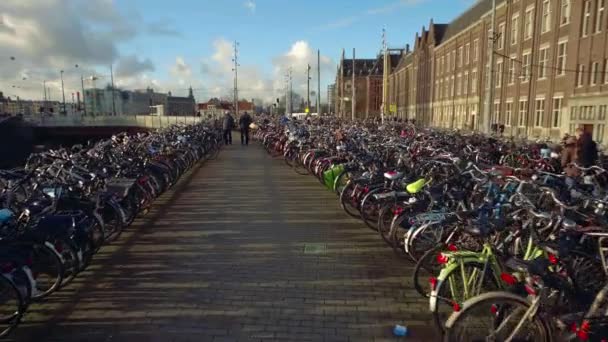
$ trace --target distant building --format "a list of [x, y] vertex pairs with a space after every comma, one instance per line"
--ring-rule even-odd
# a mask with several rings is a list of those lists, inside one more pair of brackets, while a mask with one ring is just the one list
[[[223, 115], [227, 111], [235, 113], [234, 102], [232, 101], [223, 100], [215, 98], [211, 98], [208, 102], [204, 103], [200, 103], [197, 105], [199, 113], [203, 116], [206, 117], [210, 115], [214, 118]], [[245, 112], [252, 113], [255, 109], [255, 105], [253, 101], [241, 100], [238, 102], [239, 110], [239, 115]]]
[[172, 96], [171, 92], [168, 93], [166, 111], [165, 115], [172, 116], [193, 116], [197, 115], [196, 107], [196, 103], [193, 94], [192, 88], [189, 89], [189, 96], [183, 97]]
[[114, 102], [112, 98], [112, 89], [108, 87], [101, 89], [95, 88], [85, 90], [85, 105], [87, 115], [92, 115], [96, 116], [103, 115], [113, 115], [115, 107], [116, 115], [150, 115], [150, 106], [162, 105], [167, 106], [169, 95], [155, 92], [150, 88], [143, 90], [139, 90], [131, 91], [114, 89]]
[[327, 89], [328, 103], [329, 107], [328, 112], [335, 112], [336, 104], [336, 84], [330, 84]]

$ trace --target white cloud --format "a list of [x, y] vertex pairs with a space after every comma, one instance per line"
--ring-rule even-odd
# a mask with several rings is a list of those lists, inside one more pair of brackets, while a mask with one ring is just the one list
[[[293, 90], [305, 96], [306, 90], [306, 68], [309, 63], [312, 67], [311, 74], [311, 90], [316, 89], [316, 76], [317, 54], [306, 41], [296, 41], [285, 52], [271, 59], [273, 69], [269, 74], [264, 72], [262, 66], [247, 63], [245, 58], [241, 57], [239, 61], [241, 65], [239, 69], [239, 97], [248, 99], [255, 98], [270, 102], [284, 93], [285, 75], [291, 66], [293, 81]], [[212, 97], [232, 97], [233, 79], [233, 48], [232, 43], [224, 39], [218, 39], [213, 44], [213, 52], [210, 57], [204, 58], [201, 63], [201, 71], [205, 90], [197, 100], [204, 101]], [[328, 79], [334, 76], [334, 66], [332, 60], [326, 56], [321, 56], [321, 73]], [[326, 91], [322, 90], [323, 96]]]
[[256, 3], [252, 0], [247, 0], [244, 4], [244, 5], [252, 14], [255, 13], [256, 9]]
[[[140, 34], [157, 35], [167, 35], [175, 33], [166, 21], [160, 21], [153, 24], [145, 22], [138, 12], [121, 13], [117, 8], [115, 0], [0, 0], [0, 51], [5, 51], [0, 58], [0, 91], [12, 92], [24, 98], [43, 98], [42, 84], [45, 79], [55, 93], [59, 78], [59, 70], [65, 70], [64, 79], [66, 94], [81, 89], [80, 75], [98, 74], [109, 75], [108, 67], [112, 63], [117, 63], [117, 78], [132, 77], [136, 79], [142, 74], [154, 68], [150, 60], [143, 57], [135, 59], [131, 56], [122, 56], [117, 45], [132, 41]], [[26, 70], [29, 77], [24, 81], [21, 76]], [[103, 85], [105, 78], [101, 78], [97, 85]], [[15, 56], [15, 60], [9, 60], [8, 56]]]

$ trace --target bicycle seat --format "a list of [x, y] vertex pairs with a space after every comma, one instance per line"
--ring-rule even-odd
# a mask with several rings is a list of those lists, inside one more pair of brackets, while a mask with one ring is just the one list
[[421, 191], [426, 184], [426, 180], [423, 178], [416, 181], [407, 185], [406, 188], [407, 191], [412, 194], [415, 194]]
[[394, 171], [389, 171], [384, 173], [384, 178], [389, 179], [387, 180], [393, 181], [399, 179], [403, 177], [403, 173], [402, 172]]

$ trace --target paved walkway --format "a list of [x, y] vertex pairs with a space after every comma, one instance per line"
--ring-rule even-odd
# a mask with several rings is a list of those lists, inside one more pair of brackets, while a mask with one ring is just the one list
[[399, 340], [391, 336], [391, 326], [397, 323], [408, 325], [412, 333], [408, 341], [428, 341], [433, 339], [426, 301], [410, 290], [412, 265], [397, 258], [381, 239], [360, 222], [349, 218], [341, 211], [335, 195], [323, 189], [314, 177], [297, 175], [280, 160], [273, 160], [258, 146], [243, 147], [236, 145], [225, 148], [218, 159], [197, 167], [172, 190], [160, 198], [152, 211], [129, 228], [115, 244], [102, 249], [90, 268], [70, 286], [55, 294], [44, 304], [34, 306], [12, 338], [17, 341], [254, 341], [278, 340], [299, 341], [347, 341]]

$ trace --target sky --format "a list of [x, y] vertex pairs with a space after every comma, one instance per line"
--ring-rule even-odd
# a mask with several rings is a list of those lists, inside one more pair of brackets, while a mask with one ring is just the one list
[[[81, 90], [81, 76], [86, 88], [109, 84], [111, 65], [116, 86], [125, 89], [142, 89], [147, 87], [184, 96], [191, 85], [198, 103], [213, 97], [231, 98], [232, 94], [234, 41], [238, 41], [239, 98], [270, 100], [284, 92], [287, 69], [291, 68], [293, 73], [293, 90], [306, 95], [306, 65], [317, 68], [317, 49], [321, 52], [321, 85], [322, 101], [326, 98], [327, 86], [334, 80], [342, 49], [350, 56], [354, 47], [358, 58], [374, 58], [382, 47], [382, 29], [385, 28], [389, 47], [402, 47], [413, 42], [415, 33], [428, 26], [431, 17], [437, 23], [449, 22], [471, 6], [474, 0], [171, 0], [1, 0], [0, 5], [0, 91], [9, 96], [36, 99], [43, 98], [45, 80], [51, 99], [61, 100], [61, 69], [67, 101], [71, 101], [71, 94]], [[316, 72], [312, 74], [311, 89], [316, 89], [317, 77]]]

